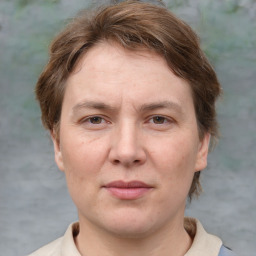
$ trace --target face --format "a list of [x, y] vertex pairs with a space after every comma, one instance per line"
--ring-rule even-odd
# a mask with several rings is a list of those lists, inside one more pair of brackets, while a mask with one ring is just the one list
[[137, 53], [127, 51], [117, 46], [104, 43], [94, 47], [83, 57], [75, 71], [68, 79], [63, 104], [60, 124], [59, 143], [53, 138], [55, 149], [55, 157], [58, 167], [65, 173], [70, 194], [78, 210], [80, 223], [122, 236], [133, 236], [146, 235], [183, 222], [183, 217], [187, 195], [195, 172], [206, 168], [209, 134], [200, 141], [198, 131], [192, 96], [188, 83], [174, 75], [168, 67], [164, 59], [153, 53], [144, 51]]

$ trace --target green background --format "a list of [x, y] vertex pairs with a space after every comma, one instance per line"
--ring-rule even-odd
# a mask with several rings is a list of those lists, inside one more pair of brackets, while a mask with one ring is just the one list
[[[79, 9], [87, 7], [101, 1], [63, 0], [0, 0], [0, 231], [0, 249], [2, 256], [25, 255], [45, 244], [62, 235], [68, 224], [77, 219], [76, 212], [67, 191], [63, 174], [57, 170], [54, 161], [52, 147], [48, 134], [41, 126], [39, 108], [34, 98], [34, 88], [37, 78], [47, 61], [47, 49], [51, 39]], [[176, 0], [166, 2], [169, 8], [193, 27], [200, 36], [203, 48], [217, 71], [223, 89], [224, 95], [218, 103], [218, 115], [221, 131], [221, 138], [215, 150], [209, 157], [209, 165], [202, 178], [204, 192], [200, 198], [187, 207], [186, 214], [199, 218], [209, 232], [220, 236], [226, 244], [240, 255], [249, 256], [255, 255], [256, 242], [256, 0]]]

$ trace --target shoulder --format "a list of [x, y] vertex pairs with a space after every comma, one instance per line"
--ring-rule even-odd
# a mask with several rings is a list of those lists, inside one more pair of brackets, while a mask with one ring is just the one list
[[50, 243], [46, 245], [29, 255], [27, 256], [60, 256], [61, 245], [62, 241], [63, 238], [61, 237]]

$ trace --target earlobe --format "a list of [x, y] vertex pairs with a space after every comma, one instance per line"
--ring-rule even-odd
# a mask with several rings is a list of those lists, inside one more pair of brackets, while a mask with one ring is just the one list
[[64, 167], [62, 153], [60, 147], [60, 142], [57, 137], [56, 133], [53, 130], [51, 133], [51, 138], [53, 142], [54, 148], [55, 157], [55, 161], [58, 167], [61, 171], [64, 171]]
[[210, 140], [211, 136], [210, 133], [206, 133], [201, 141], [199, 145], [197, 157], [197, 159], [195, 171], [201, 171], [207, 167], [207, 160], [209, 148]]

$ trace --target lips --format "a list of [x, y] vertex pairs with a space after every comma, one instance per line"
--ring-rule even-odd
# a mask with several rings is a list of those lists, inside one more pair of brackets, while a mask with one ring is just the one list
[[111, 182], [104, 186], [103, 187], [113, 196], [119, 199], [126, 200], [134, 200], [140, 198], [152, 190], [153, 186], [150, 185], [140, 181], [134, 181], [126, 182], [119, 180], [120, 181], [115, 181]]

